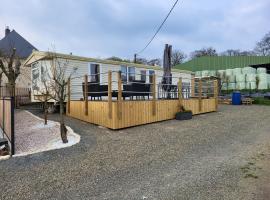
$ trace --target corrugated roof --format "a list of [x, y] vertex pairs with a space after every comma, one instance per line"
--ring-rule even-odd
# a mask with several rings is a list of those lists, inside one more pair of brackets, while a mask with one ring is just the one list
[[195, 71], [208, 70], [217, 70], [224, 69], [237, 68], [241, 68], [252, 65], [258, 65], [269, 64], [270, 62], [270, 56], [204, 56], [206, 57], [202, 57], [196, 58], [185, 63], [178, 65], [173, 68], [183, 70], [189, 70], [195, 72]]
[[[145, 65], [141, 64], [131, 63], [127, 62], [123, 62], [108, 60], [91, 58], [78, 56], [74, 55], [57, 53], [52, 52], [34, 51], [33, 51], [31, 55], [27, 58], [24, 64], [25, 66], [29, 66], [30, 64], [39, 60], [48, 59], [53, 56], [59, 58], [65, 59], [82, 61], [89, 62], [95, 62], [103, 64], [120, 65], [132, 66], [142, 68], [159, 70], [163, 70], [163, 67]], [[186, 73], [191, 74], [192, 72], [188, 70], [186, 70], [172, 69], [172, 72]]]
[[9, 33], [2, 39], [0, 41], [0, 51], [1, 51], [7, 54], [10, 54], [13, 48], [16, 48], [16, 55], [21, 58], [26, 58], [31, 54], [33, 50], [37, 50], [36, 48], [25, 39], [19, 34], [14, 30]]

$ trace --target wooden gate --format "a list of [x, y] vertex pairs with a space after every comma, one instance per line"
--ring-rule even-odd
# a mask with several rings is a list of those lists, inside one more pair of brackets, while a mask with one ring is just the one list
[[9, 144], [11, 148], [11, 154], [14, 155], [15, 153], [15, 137], [14, 132], [15, 134], [14, 113], [14, 106], [15, 108], [14, 98], [12, 97], [8, 97], [4, 98], [0, 98], [0, 127], [2, 132], [2, 136], [1, 134], [0, 137], [7, 138], [9, 142]]

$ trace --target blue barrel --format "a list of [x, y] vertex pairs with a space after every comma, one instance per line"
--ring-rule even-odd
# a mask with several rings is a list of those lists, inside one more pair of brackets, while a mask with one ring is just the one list
[[233, 92], [232, 97], [232, 105], [241, 105], [241, 93], [239, 92]]

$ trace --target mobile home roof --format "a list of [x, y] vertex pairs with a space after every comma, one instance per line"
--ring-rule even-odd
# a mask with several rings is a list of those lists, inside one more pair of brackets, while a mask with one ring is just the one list
[[[75, 60], [89, 62], [94, 62], [103, 64], [120, 65], [132, 66], [142, 68], [158, 70], [162, 70], [162, 67], [145, 65], [141, 64], [131, 63], [127, 62], [123, 62], [108, 60], [91, 58], [78, 56], [67, 54], [65, 54], [50, 52], [37, 51], [33, 51], [32, 53], [27, 59], [24, 64], [26, 66], [28, 66], [35, 62], [39, 60], [51, 59], [53, 57], [65, 59], [70, 60]], [[186, 73], [190, 74], [194, 72], [192, 72], [188, 70], [172, 69], [172, 72]]]

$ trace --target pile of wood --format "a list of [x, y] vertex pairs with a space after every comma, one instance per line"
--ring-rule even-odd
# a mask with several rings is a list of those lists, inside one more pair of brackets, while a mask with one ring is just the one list
[[251, 98], [243, 98], [242, 100], [242, 104], [247, 105], [252, 105], [252, 104], [254, 100]]
[[231, 98], [219, 98], [219, 101], [218, 99], [219, 104], [224, 104], [228, 105], [232, 104], [232, 102]]

